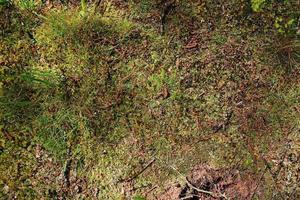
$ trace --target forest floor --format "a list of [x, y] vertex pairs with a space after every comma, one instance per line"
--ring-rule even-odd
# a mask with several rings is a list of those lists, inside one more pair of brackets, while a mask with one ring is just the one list
[[188, 2], [156, 4], [146, 1], [114, 1], [103, 1], [100, 5], [75, 3], [63, 4], [58, 1], [47, 1], [43, 4], [24, 9], [24, 5], [10, 5], [0, 6], [1, 41], [0, 46], [0, 109], [0, 198], [7, 199], [182, 199], [295, 199], [300, 197], [300, 84], [299, 43], [296, 49], [291, 44], [292, 39], [279, 33], [274, 26], [271, 15], [253, 12], [248, 1], [207, 1], [193, 0]]

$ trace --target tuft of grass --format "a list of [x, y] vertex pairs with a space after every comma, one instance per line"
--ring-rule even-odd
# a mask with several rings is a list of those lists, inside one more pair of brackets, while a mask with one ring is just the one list
[[36, 142], [40, 144], [53, 155], [58, 159], [63, 161], [63, 160], [67, 159], [67, 154], [68, 150], [76, 149], [76, 145], [79, 138], [84, 136], [88, 132], [86, 123], [82, 117], [80, 119], [80, 115], [75, 115], [74, 111], [61, 109], [57, 107], [58, 111], [54, 112], [46, 112], [39, 116], [35, 123], [38, 128], [35, 133], [37, 133], [35, 137]]

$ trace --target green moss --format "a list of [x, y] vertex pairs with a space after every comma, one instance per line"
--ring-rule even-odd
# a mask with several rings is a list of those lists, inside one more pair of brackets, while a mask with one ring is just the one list
[[[299, 125], [299, 89], [297, 66], [286, 71], [284, 63], [280, 62], [276, 52], [267, 47], [277, 42], [277, 33], [272, 29], [266, 35], [263, 26], [254, 24], [268, 14], [263, 12], [252, 14], [246, 10], [252, 6], [244, 1], [221, 1], [201, 3], [197, 1], [176, 1], [176, 8], [167, 14], [165, 34], [160, 33], [160, 18], [166, 5], [162, 3], [146, 1], [130, 2], [102, 2], [100, 14], [85, 0], [80, 4], [41, 4], [31, 9], [22, 9], [12, 5], [0, 8], [5, 14], [1, 16], [1, 41], [0, 45], [1, 85], [0, 95], [1, 121], [0, 155], [1, 161], [1, 188], [6, 188], [1, 197], [9, 198], [15, 195], [21, 199], [52, 198], [51, 195], [73, 199], [79, 198], [120, 199], [125, 198], [122, 180], [129, 179], [146, 166], [148, 162], [155, 158], [155, 162], [134, 180], [133, 186], [136, 190], [131, 197], [139, 198], [155, 185], [158, 193], [171, 181], [185, 181], [181, 174], [187, 173], [191, 167], [203, 162], [226, 168], [239, 166], [240, 170], [250, 171], [258, 174], [264, 167], [264, 158], [275, 156], [273, 149], [281, 149], [282, 140], [287, 136], [294, 142], [297, 134], [295, 130]], [[33, 178], [30, 173], [36, 168], [59, 174], [66, 169], [66, 161], [72, 161], [71, 174], [79, 185], [76, 191], [83, 190], [80, 195], [76, 193], [73, 184], [69, 188], [71, 193], [63, 194], [62, 182], [47, 179], [45, 174], [38, 174]], [[58, 164], [52, 170], [38, 164], [36, 156], [36, 147], [41, 147], [47, 158]], [[274, 192], [272, 183], [267, 181], [266, 188]], [[273, 27], [273, 22], [266, 18], [263, 22]], [[292, 63], [297, 64], [296, 58]], [[93, 190], [99, 188], [98, 193]]]

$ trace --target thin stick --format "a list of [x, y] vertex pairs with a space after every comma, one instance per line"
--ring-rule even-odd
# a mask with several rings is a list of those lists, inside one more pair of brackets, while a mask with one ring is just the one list
[[196, 187], [192, 184], [191, 184], [187, 178], [186, 177], [186, 182], [189, 187], [201, 193], [210, 194], [208, 195], [215, 196], [213, 192], [208, 191], [200, 189]]
[[120, 182], [129, 182], [135, 179], [140, 175], [148, 168], [155, 162], [156, 158], [154, 158], [150, 161], [149, 162], [143, 169], [136, 173], [131, 177], [127, 179], [120, 180]]
[[188, 186], [193, 189], [201, 193], [204, 193], [209, 195], [213, 197], [223, 197], [224, 199], [228, 199], [224, 194], [220, 193], [217, 194], [210, 191], [203, 190], [198, 188], [191, 184], [189, 180], [182, 174], [173, 166], [171, 165], [167, 165], [163, 162], [162, 162], [164, 165], [171, 168], [175, 171], [183, 178], [184, 178]]
[[182, 200], [189, 199], [194, 197], [194, 195], [188, 195], [190, 196], [186, 196], [179, 199]]

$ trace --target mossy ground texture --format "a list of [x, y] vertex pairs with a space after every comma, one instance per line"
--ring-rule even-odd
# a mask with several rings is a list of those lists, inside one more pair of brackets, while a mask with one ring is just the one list
[[0, 120], [0, 199], [159, 199], [159, 194], [173, 182], [183, 183], [189, 170], [201, 163], [224, 169], [237, 169], [242, 173], [241, 179], [250, 175], [255, 178], [258, 184], [252, 195], [252, 199], [296, 199], [300, 197], [300, 70], [299, 1], [275, 1], [271, 3], [266, 1], [206, 0], [149, 1], [145, 0], [127, 1], [39, 1], [21, 0], [17, 1], [0, 1]]

